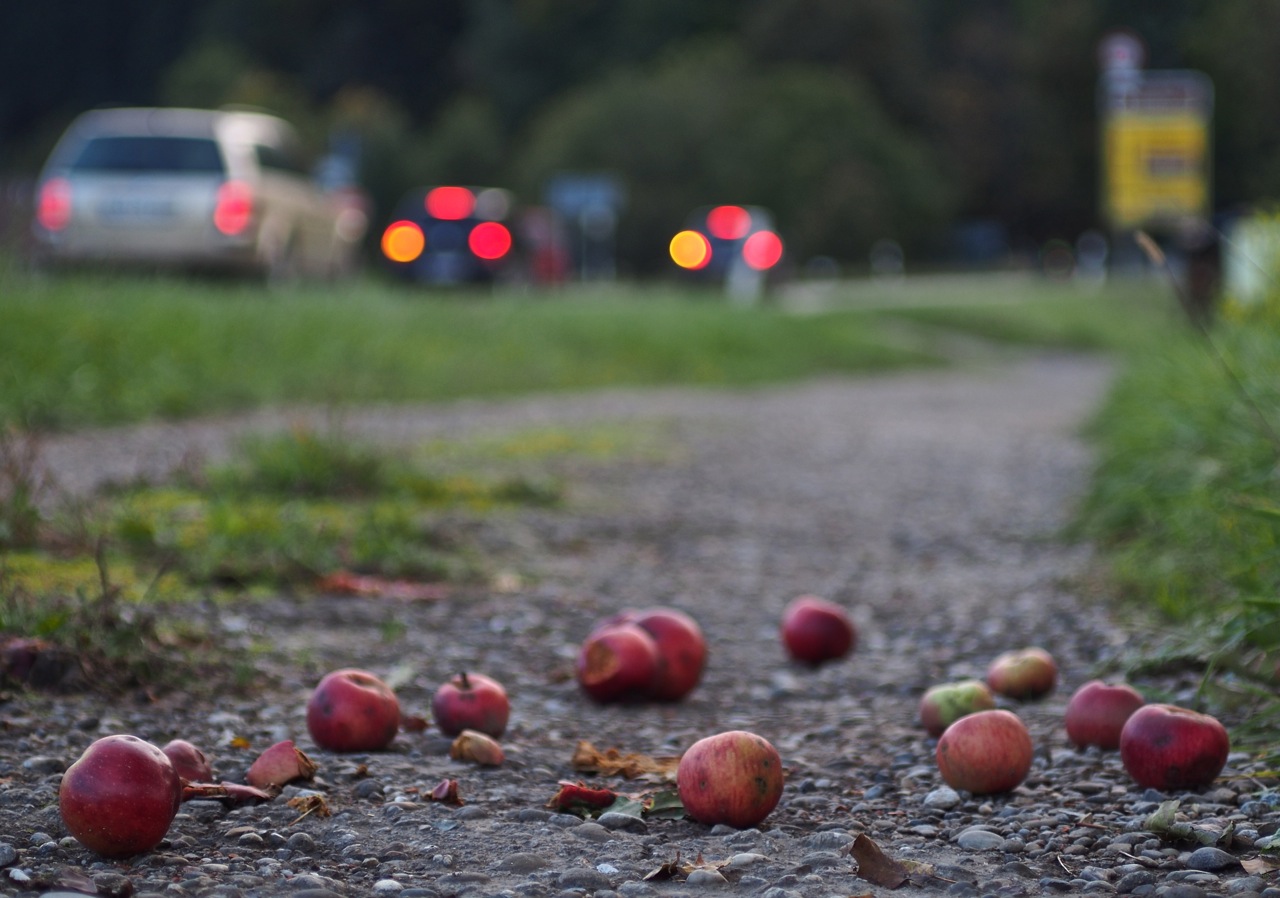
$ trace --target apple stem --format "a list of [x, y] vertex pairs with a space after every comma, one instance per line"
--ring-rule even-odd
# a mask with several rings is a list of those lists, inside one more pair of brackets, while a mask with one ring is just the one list
[[460, 672], [459, 676], [460, 678], [460, 684], [463, 689], [470, 689], [470, 684], [465, 670]]

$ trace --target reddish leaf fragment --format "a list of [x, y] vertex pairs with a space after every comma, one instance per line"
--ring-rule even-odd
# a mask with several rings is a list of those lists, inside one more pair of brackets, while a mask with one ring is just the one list
[[460, 798], [458, 781], [451, 779], [444, 779], [428, 793], [428, 797], [431, 801], [459, 807], [465, 802]]
[[858, 834], [851, 849], [851, 854], [858, 865], [857, 875], [870, 883], [891, 889], [898, 888], [909, 880], [909, 874], [903, 866], [887, 856], [875, 842], [864, 834]]
[[401, 731], [409, 733], [420, 733], [426, 731], [429, 727], [429, 723], [426, 718], [418, 715], [402, 714], [401, 719]]
[[316, 586], [321, 591], [354, 596], [384, 598], [413, 602], [442, 600], [450, 594], [447, 585], [399, 579], [389, 579], [374, 575], [362, 575], [347, 571], [336, 571], [320, 578]]
[[609, 807], [620, 797], [617, 792], [607, 788], [595, 788], [587, 786], [580, 781], [576, 783], [561, 781], [559, 790], [545, 806], [562, 811], [586, 816]]
[[262, 789], [279, 791], [284, 785], [297, 780], [311, 780], [317, 771], [317, 765], [304, 752], [297, 748], [292, 740], [285, 740], [275, 744], [260, 754], [247, 771], [246, 779], [249, 784]]
[[272, 801], [274, 795], [256, 787], [238, 783], [223, 782], [219, 783], [184, 783], [182, 797], [183, 802], [197, 799], [216, 800], [230, 805], [255, 804]]

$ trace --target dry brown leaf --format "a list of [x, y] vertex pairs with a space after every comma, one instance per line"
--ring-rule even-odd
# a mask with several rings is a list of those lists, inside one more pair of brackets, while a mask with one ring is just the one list
[[464, 729], [456, 738], [450, 748], [450, 758], [470, 762], [482, 766], [501, 766], [506, 758], [501, 745], [489, 735], [474, 730]]
[[875, 842], [864, 834], [858, 834], [850, 851], [858, 866], [857, 876], [875, 885], [895, 890], [909, 880], [909, 874], [903, 866], [887, 856]]
[[410, 580], [385, 578], [374, 575], [362, 575], [347, 571], [339, 570], [321, 577], [316, 584], [321, 591], [353, 596], [383, 598], [409, 602], [419, 602], [436, 601], [448, 598], [450, 591], [446, 585], [438, 583], [426, 583]]
[[289, 825], [294, 825], [308, 816], [314, 815], [318, 818], [327, 818], [332, 815], [326, 800], [323, 795], [314, 794], [301, 795], [288, 800], [286, 804], [299, 812], [299, 816]]
[[457, 807], [463, 806], [464, 802], [460, 796], [459, 787], [457, 780], [445, 778], [428, 793], [429, 800], [435, 802]]
[[572, 757], [572, 766], [578, 771], [608, 776], [617, 775], [632, 779], [648, 776], [673, 781], [679, 761], [679, 756], [651, 756], [635, 753], [624, 753], [614, 747], [601, 752], [591, 743], [585, 740], [579, 742]]
[[1276, 870], [1280, 870], [1280, 859], [1272, 859], [1264, 857], [1241, 859], [1240, 862], [1246, 873], [1255, 876], [1261, 876]]

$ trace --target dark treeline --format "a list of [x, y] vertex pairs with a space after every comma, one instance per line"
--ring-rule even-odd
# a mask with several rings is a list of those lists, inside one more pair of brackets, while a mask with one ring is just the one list
[[749, 202], [771, 206], [798, 259], [821, 254], [859, 265], [876, 239], [891, 238], [920, 254], [944, 253], [960, 223], [994, 222], [1017, 248], [1098, 227], [1097, 41], [1109, 28], [1127, 26], [1145, 38], [1150, 68], [1198, 68], [1213, 77], [1217, 95], [1214, 142], [1216, 207], [1224, 210], [1280, 196], [1280, 0], [696, 0], [61, 0], [0, 6], [0, 174], [30, 175], [72, 115], [102, 104], [256, 105], [277, 111], [301, 127], [319, 152], [335, 133], [360, 136], [362, 181], [383, 213], [410, 186], [449, 181], [509, 185], [527, 202], [538, 202], [547, 177], [560, 170], [617, 172], [628, 188], [629, 204], [619, 235], [622, 258], [639, 271], [657, 264], [668, 233], [688, 209], [707, 202]]

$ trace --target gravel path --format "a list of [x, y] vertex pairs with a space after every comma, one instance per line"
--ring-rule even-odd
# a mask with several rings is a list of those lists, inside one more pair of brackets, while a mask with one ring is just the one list
[[[1097, 360], [1045, 356], [951, 370], [740, 391], [624, 391], [430, 408], [379, 409], [343, 416], [346, 429], [398, 440], [510, 431], [543, 424], [619, 420], [654, 429], [668, 447], [655, 458], [581, 462], [567, 472], [568, 507], [499, 514], [469, 523], [474, 537], [523, 576], [494, 589], [416, 604], [334, 597], [263, 599], [225, 610], [222, 624], [242, 637], [271, 635], [260, 694], [194, 708], [175, 695], [151, 704], [103, 703], [93, 696], [16, 696], [0, 706], [0, 889], [23, 895], [59, 888], [115, 895], [258, 896], [652, 896], [724, 891], [778, 898], [888, 894], [850, 855], [856, 838], [864, 835], [914, 874], [901, 891], [956, 895], [1098, 894], [1280, 896], [1271, 874], [1245, 872], [1252, 841], [1276, 831], [1280, 816], [1245, 755], [1234, 755], [1222, 780], [1203, 793], [1166, 796], [1134, 786], [1113, 754], [1071, 750], [1059, 722], [1068, 695], [1148, 631], [1087, 597], [1091, 552], [1056, 538], [1088, 476], [1090, 457], [1076, 432], [1108, 383], [1108, 368]], [[101, 862], [65, 834], [55, 803], [60, 773], [97, 735], [128, 731], [160, 744], [178, 735], [206, 748], [223, 779], [238, 779], [258, 749], [294, 737], [322, 767], [317, 785], [333, 815], [303, 817], [283, 800], [229, 810], [209, 801], [188, 803], [158, 850], [129, 862]], [[586, 821], [544, 808], [560, 780], [581, 779], [638, 794], [658, 786], [578, 773], [569, 764], [577, 741], [644, 754], [677, 754], [700, 736], [731, 728], [751, 729], [777, 745], [788, 771], [784, 799], [760, 828], [745, 830], [622, 816]], [[402, 733], [389, 752], [352, 757], [315, 750], [304, 729], [302, 707], [319, 674], [336, 666], [362, 666], [394, 678], [406, 710], [425, 714], [434, 686], [463, 666], [506, 682], [514, 703], [505, 766], [482, 770], [447, 758], [448, 740], [433, 732]], [[1039, 703], [1010, 705], [1028, 724], [1038, 749], [1031, 777], [1013, 793], [990, 798], [958, 794], [943, 786], [915, 712], [920, 693], [935, 681], [981, 675], [996, 653], [1031, 643], [1049, 648], [1063, 671], [1058, 692]], [[681, 606], [702, 622], [712, 652], [702, 686], [676, 706], [597, 706], [582, 697], [571, 677], [575, 649], [595, 621], [621, 608], [658, 604]], [[64, 488], [84, 491], [105, 480], [160, 476], [195, 451], [217, 456], [233, 434], [282, 420], [267, 415], [79, 435], [50, 442], [45, 457]], [[785, 661], [776, 628], [785, 603], [801, 592], [819, 593], [848, 607], [860, 626], [861, 643], [851, 659], [812, 671]], [[1162, 840], [1145, 829], [1148, 815], [1171, 796], [1187, 819], [1213, 833], [1234, 824], [1237, 840], [1228, 852]], [[447, 777], [457, 779], [464, 806], [427, 802], [426, 792]], [[1185, 699], [1189, 685], [1174, 678], [1139, 685]]]

